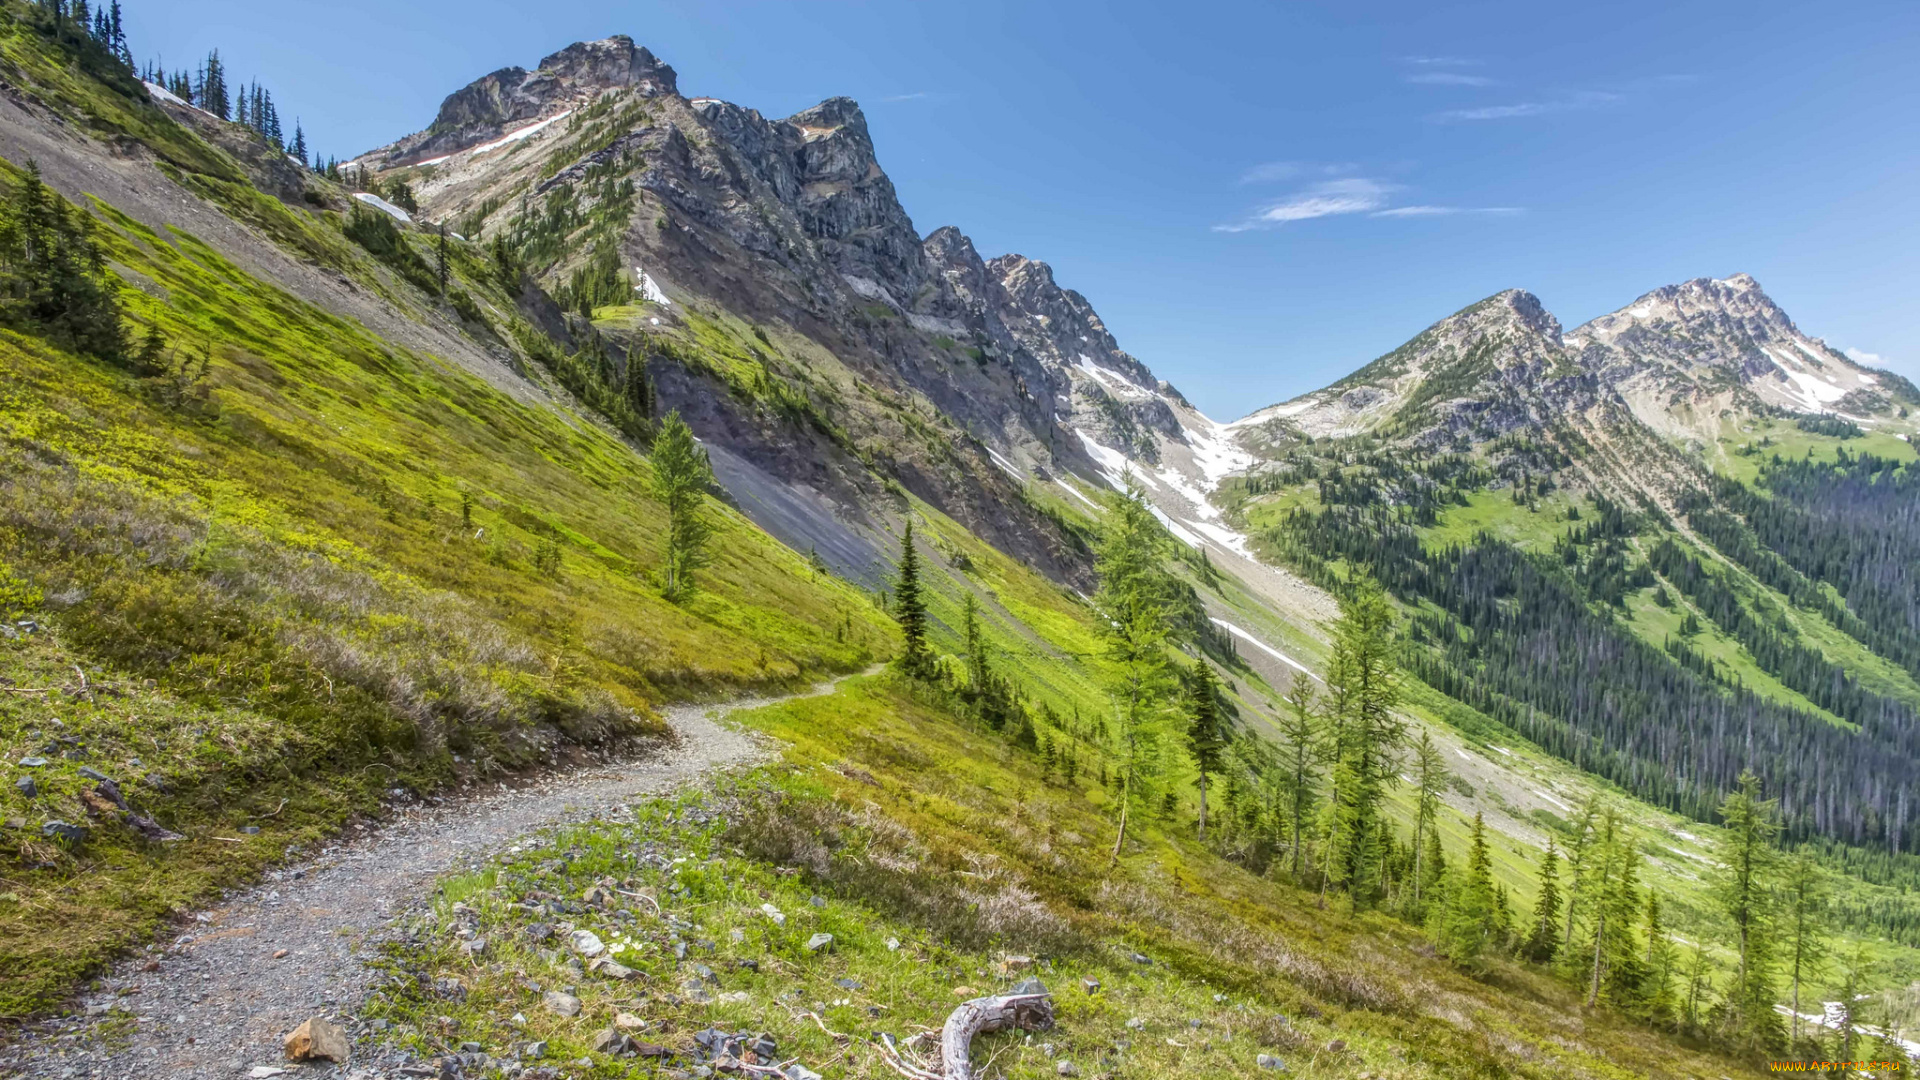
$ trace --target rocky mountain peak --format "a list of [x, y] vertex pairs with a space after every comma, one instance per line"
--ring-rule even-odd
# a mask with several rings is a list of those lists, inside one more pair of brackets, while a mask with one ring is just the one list
[[1485, 330], [1501, 324], [1517, 327], [1528, 334], [1558, 342], [1562, 334], [1560, 323], [1544, 306], [1537, 296], [1525, 290], [1516, 288], [1504, 291], [1454, 316], [1477, 329]]
[[1792, 321], [1749, 274], [1740, 273], [1724, 279], [1699, 278], [1653, 290], [1626, 307], [1588, 322], [1573, 332], [1573, 339], [1630, 347], [1634, 341], [1674, 333], [1710, 340], [1729, 352], [1725, 359], [1747, 352], [1754, 341], [1785, 340], [1800, 335]]
[[514, 65], [488, 74], [448, 96], [427, 131], [394, 144], [384, 156], [392, 162], [429, 159], [457, 151], [520, 126], [552, 116], [563, 109], [607, 90], [623, 89], [648, 97], [678, 95], [675, 70], [625, 35], [617, 35], [603, 40], [575, 43], [544, 58], [533, 72]]

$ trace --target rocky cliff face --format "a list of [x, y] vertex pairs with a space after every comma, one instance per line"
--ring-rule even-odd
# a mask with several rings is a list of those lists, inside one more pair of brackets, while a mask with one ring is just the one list
[[[449, 96], [431, 128], [360, 157], [370, 180], [397, 174], [413, 184], [427, 218], [524, 241], [534, 227], [565, 230], [562, 254], [530, 268], [552, 283], [560, 282], [599, 245], [614, 244], [624, 273], [656, 282], [671, 303], [650, 306], [638, 328], [648, 334], [691, 333], [695, 319], [722, 317], [791, 335], [796, 347], [775, 350], [799, 369], [807, 390], [893, 477], [990, 539], [1065, 578], [1085, 562], [1053, 525], [1026, 511], [1014, 485], [1030, 481], [1064, 486], [1078, 499], [1088, 486], [1122, 482], [1123, 458], [1174, 474], [1195, 493], [1211, 485], [1231, 456], [1216, 426], [1120, 347], [1085, 297], [1058, 284], [1049, 265], [1016, 254], [985, 260], [956, 227], [920, 234], [879, 162], [864, 116], [852, 99], [833, 98], [781, 120], [714, 98], [681, 96], [673, 70], [625, 37], [569, 46], [529, 72], [514, 68], [494, 73]], [[751, 403], [729, 401], [705, 374], [663, 368], [655, 373], [667, 402], [699, 418], [696, 431], [723, 443], [749, 465], [794, 478], [846, 505], [872, 500], [873, 483], [846, 448], [799, 429], [782, 431]], [[930, 416], [936, 435], [905, 437]]]

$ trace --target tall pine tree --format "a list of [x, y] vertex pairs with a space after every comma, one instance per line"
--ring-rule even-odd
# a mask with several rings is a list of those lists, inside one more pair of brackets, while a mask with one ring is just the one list
[[926, 678], [932, 676], [933, 658], [927, 642], [927, 615], [919, 577], [920, 564], [913, 538], [913, 524], [909, 518], [903, 532], [901, 556], [894, 585], [893, 612], [903, 636], [903, 647], [897, 663], [902, 672], [912, 678]]
[[672, 602], [679, 603], [691, 598], [697, 589], [694, 572], [709, 561], [707, 547], [712, 530], [704, 505], [706, 490], [713, 480], [707, 452], [699, 446], [690, 429], [675, 411], [667, 415], [651, 450], [652, 494], [665, 506], [668, 516], [667, 542], [661, 574], [661, 592]]
[[1218, 683], [1205, 659], [1199, 659], [1186, 675], [1187, 745], [1198, 773], [1199, 810], [1198, 835], [1203, 842], [1206, 837], [1208, 806], [1208, 780], [1211, 775], [1218, 773], [1227, 741], [1218, 700]]

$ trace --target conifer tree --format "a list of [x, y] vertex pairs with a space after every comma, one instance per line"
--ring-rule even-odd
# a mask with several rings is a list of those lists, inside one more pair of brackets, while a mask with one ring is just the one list
[[1218, 701], [1218, 683], [1205, 659], [1195, 662], [1186, 677], [1187, 745], [1198, 772], [1199, 809], [1198, 836], [1203, 842], [1206, 837], [1208, 806], [1208, 782], [1210, 775], [1218, 773], [1227, 741]]
[[668, 515], [667, 544], [661, 576], [662, 593], [671, 601], [680, 604], [696, 592], [695, 570], [709, 562], [707, 547], [712, 531], [704, 505], [706, 488], [712, 483], [711, 466], [705, 450], [699, 446], [690, 429], [675, 410], [666, 417], [651, 452], [652, 493], [666, 508]]
[[0, 325], [43, 335], [62, 348], [107, 360], [123, 360], [126, 346], [117, 292], [107, 270], [104, 255], [93, 238], [91, 220], [44, 184], [37, 163], [30, 158], [21, 178], [0, 209]]
[[436, 249], [436, 277], [440, 293], [444, 295], [447, 291], [449, 282], [449, 270], [446, 226], [443, 222], [438, 229]]
[[1291, 830], [1290, 853], [1293, 878], [1299, 883], [1303, 869], [1303, 831], [1310, 810], [1317, 799], [1317, 775], [1331, 751], [1319, 713], [1319, 704], [1312, 678], [1305, 672], [1295, 672], [1286, 701], [1288, 705], [1278, 724], [1282, 744], [1279, 788], [1285, 800], [1287, 819]]
[[1477, 965], [1489, 942], [1495, 919], [1497, 902], [1492, 878], [1490, 853], [1486, 843], [1483, 815], [1477, 812], [1473, 822], [1467, 864], [1451, 883], [1441, 917], [1439, 936], [1441, 950], [1454, 962], [1469, 966]]
[[1167, 538], [1130, 473], [1127, 491], [1108, 497], [1108, 512], [1096, 546], [1096, 570], [1101, 582], [1094, 602], [1101, 615], [1108, 656], [1115, 664], [1111, 687], [1115, 716], [1110, 739], [1119, 770], [1119, 820], [1109, 865], [1116, 863], [1124, 845], [1131, 804], [1157, 775], [1172, 680], [1167, 649], [1171, 636], [1172, 583], [1165, 566]]
[[1525, 953], [1528, 959], [1541, 964], [1550, 964], [1558, 950], [1560, 930], [1559, 921], [1560, 897], [1558, 878], [1559, 856], [1551, 835], [1541, 864], [1539, 892], [1535, 905], [1531, 929], [1525, 945]]
[[894, 588], [893, 612], [903, 634], [903, 649], [897, 662], [903, 673], [914, 678], [927, 678], [932, 674], [933, 658], [926, 639], [926, 610], [919, 579], [919, 558], [914, 545], [912, 520], [908, 519], [903, 532], [901, 556]]
[[1421, 917], [1424, 881], [1430, 850], [1438, 845], [1437, 818], [1441, 792], [1450, 775], [1444, 758], [1429, 732], [1423, 731], [1414, 751], [1414, 767], [1417, 792], [1412, 841], [1412, 872], [1413, 902], [1411, 910], [1415, 918]]
[[203, 110], [223, 120], [230, 120], [232, 108], [224, 65], [217, 49], [211, 51], [203, 66], [194, 98], [194, 103]]
[[1647, 1019], [1660, 1026], [1670, 1026], [1673, 1019], [1672, 978], [1676, 947], [1667, 932], [1662, 917], [1662, 907], [1658, 894], [1649, 886], [1647, 893], [1644, 932], [1647, 948], [1644, 970], [1649, 985], [1644, 995]]
[[304, 169], [309, 167], [309, 150], [300, 121], [296, 117], [296, 125], [292, 142], [287, 151], [289, 155], [298, 159]]
[[1588, 855], [1593, 847], [1600, 804], [1596, 797], [1590, 797], [1582, 806], [1574, 822], [1570, 845], [1563, 854], [1568, 868], [1568, 887], [1566, 893], [1564, 934], [1559, 952], [1563, 960], [1570, 965], [1578, 966], [1573, 947], [1576, 917], [1589, 864]]
[[1366, 907], [1379, 898], [1382, 888], [1376, 826], [1388, 786], [1397, 781], [1396, 753], [1405, 737], [1405, 722], [1394, 712], [1399, 700], [1399, 687], [1392, 654], [1392, 609], [1381, 587], [1369, 577], [1355, 581], [1340, 603], [1341, 613], [1334, 629], [1335, 642], [1327, 673], [1330, 708], [1335, 724], [1336, 753], [1328, 835], [1327, 868], [1334, 884], [1344, 885], [1356, 906]]
[[1828, 956], [1825, 925], [1826, 885], [1811, 854], [1803, 848], [1788, 862], [1780, 890], [1783, 921], [1782, 928], [1791, 988], [1790, 1047], [1798, 1045], [1801, 1008], [1801, 988], [1803, 981], [1817, 973]]
[[1773, 936], [1773, 893], [1779, 860], [1773, 841], [1778, 831], [1776, 801], [1762, 799], [1759, 779], [1745, 770], [1718, 810], [1724, 826], [1720, 844], [1719, 874], [1715, 890], [1736, 932], [1739, 962], [1735, 978], [1727, 993], [1725, 1020], [1728, 1035], [1739, 1045], [1775, 1049], [1785, 1040], [1786, 1030], [1774, 1008], [1775, 944]]

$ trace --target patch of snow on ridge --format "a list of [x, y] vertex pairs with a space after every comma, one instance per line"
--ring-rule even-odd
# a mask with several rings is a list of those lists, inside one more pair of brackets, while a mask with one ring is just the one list
[[984, 447], [994, 464], [1017, 480], [1023, 481], [1027, 478], [1012, 462], [990, 447]]
[[1200, 418], [1210, 430], [1202, 432], [1190, 427], [1184, 429], [1193, 450], [1195, 461], [1205, 477], [1206, 490], [1211, 491], [1228, 475], [1251, 467], [1256, 461], [1252, 455], [1238, 448], [1225, 433], [1231, 429], [1231, 425], [1222, 425], [1200, 414]]
[[174, 94], [159, 84], [147, 81], [142, 81], [151, 96], [159, 100], [191, 108], [196, 108], [188, 102]]
[[1123, 490], [1127, 487], [1125, 477], [1133, 470], [1131, 461], [1119, 451], [1102, 445], [1078, 428], [1073, 428], [1075, 434], [1079, 436], [1089, 455], [1100, 468], [1100, 474], [1115, 491]]
[[471, 155], [477, 155], [493, 151], [533, 136], [550, 125], [571, 115], [573, 110], [569, 109], [554, 116], [509, 133], [492, 142], [477, 146], [467, 152]]
[[1226, 630], [1236, 638], [1246, 641], [1276, 659], [1312, 677], [1317, 681], [1323, 681], [1302, 664], [1287, 655], [1268, 645], [1243, 628], [1216, 617], [1210, 617], [1210, 621]]
[[640, 278], [640, 282], [635, 287], [636, 291], [640, 292], [644, 300], [666, 306], [670, 306], [672, 302], [653, 278], [640, 267], [636, 265], [635, 269]]
[[352, 194], [354, 198], [365, 204], [381, 210], [403, 223], [411, 223], [412, 219], [408, 212], [401, 208], [376, 195], [369, 193], [361, 192]]
[[1204, 540], [1156, 506], [1149, 505], [1148, 509], [1175, 538], [1197, 550], [1204, 548], [1205, 544]]
[[1096, 512], [1104, 512], [1104, 508], [1063, 479], [1056, 477], [1055, 482], [1069, 494], [1078, 499]]
[[1097, 382], [1120, 392], [1123, 396], [1142, 397], [1154, 397], [1154, 391], [1141, 386], [1119, 373], [1098, 364], [1082, 352], [1078, 357], [1078, 367], [1094, 377]]
[[1234, 553], [1251, 560], [1254, 556], [1251, 550], [1248, 537], [1216, 523], [1207, 521], [1189, 523], [1193, 527]]

